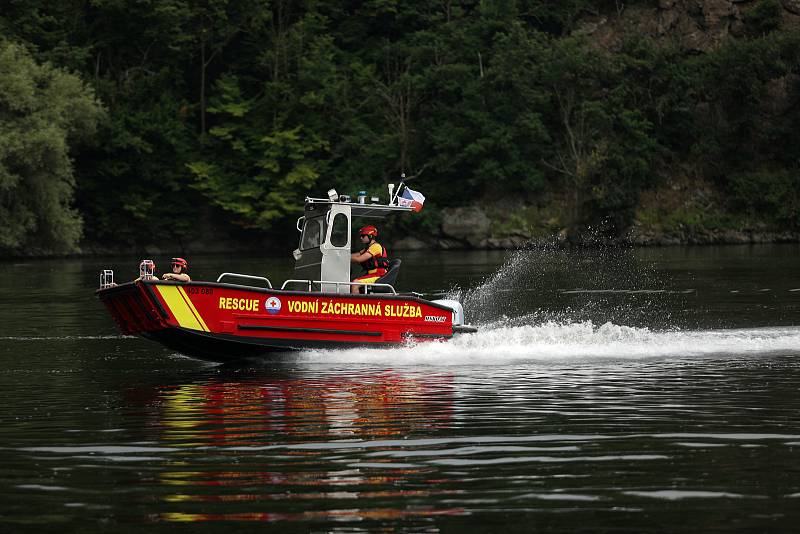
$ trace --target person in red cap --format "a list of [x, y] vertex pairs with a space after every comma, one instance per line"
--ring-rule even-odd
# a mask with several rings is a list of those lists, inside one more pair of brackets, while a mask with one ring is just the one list
[[188, 262], [182, 258], [172, 258], [172, 272], [163, 274], [162, 280], [169, 280], [183, 282], [190, 282], [191, 278], [188, 274]]
[[[387, 272], [389, 268], [389, 263], [388, 254], [385, 248], [381, 244], [376, 241], [378, 231], [376, 227], [369, 225], [359, 229], [359, 234], [361, 242], [364, 248], [359, 252], [351, 254], [351, 262], [360, 264], [362, 268], [365, 272], [360, 276], [354, 279], [353, 282], [369, 284], [373, 283]], [[351, 286], [351, 293], [359, 293], [363, 287], [362, 286]]]

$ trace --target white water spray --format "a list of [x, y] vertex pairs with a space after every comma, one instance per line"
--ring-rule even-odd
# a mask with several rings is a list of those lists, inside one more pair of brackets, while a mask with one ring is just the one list
[[543, 324], [506, 327], [484, 328], [477, 333], [458, 336], [448, 342], [426, 342], [393, 349], [365, 349], [310, 351], [302, 352], [299, 359], [304, 362], [337, 363], [382, 363], [396, 365], [500, 365], [518, 362], [574, 361], [589, 360], [634, 360], [671, 357], [700, 357], [734, 355], [800, 354], [800, 327], [762, 328], [748, 329], [659, 332], [607, 323], [597, 326], [590, 322], [562, 323], [549, 322]]
[[[597, 322], [587, 319], [592, 309], [588, 305], [578, 313], [568, 309], [554, 312], [525, 301], [545, 290], [553, 291], [551, 273], [584, 274], [594, 265], [594, 260], [551, 250], [519, 250], [511, 254], [501, 268], [472, 289], [452, 289], [447, 296], [462, 301], [468, 322], [480, 326], [477, 333], [457, 336], [447, 342], [424, 342], [392, 349], [362, 349], [302, 352], [300, 361], [327, 363], [376, 363], [396, 365], [501, 365], [518, 362], [621, 360], [639, 360], [647, 358], [737, 356], [783, 353], [800, 355], [800, 327], [697, 330], [655, 329], [618, 324], [620, 320]], [[650, 298], [677, 292], [651, 288], [659, 284], [634, 264], [621, 259], [614, 267], [610, 281], [601, 272], [591, 273], [582, 280], [601, 286], [606, 283], [619, 285], [621, 289], [601, 290], [608, 293], [633, 293]], [[650, 302], [637, 301], [637, 305], [620, 312], [623, 322], [627, 311], [632, 315], [668, 314]], [[536, 311], [513, 317], [504, 315], [515, 304], [538, 307]], [[585, 293], [600, 290], [562, 290], [562, 293]], [[641, 283], [651, 286], [642, 290]]]

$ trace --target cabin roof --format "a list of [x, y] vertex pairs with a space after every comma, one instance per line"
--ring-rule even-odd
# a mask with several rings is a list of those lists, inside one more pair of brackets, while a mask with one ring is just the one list
[[328, 199], [307, 198], [305, 200], [305, 210], [307, 214], [310, 211], [328, 211], [333, 205], [350, 206], [352, 217], [383, 218], [393, 213], [404, 212], [411, 212], [414, 208], [403, 206], [375, 204], [364, 204], [348, 202], [335, 202]]

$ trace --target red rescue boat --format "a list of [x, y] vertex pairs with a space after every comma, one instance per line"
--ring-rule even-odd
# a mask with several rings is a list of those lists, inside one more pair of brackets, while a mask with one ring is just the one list
[[239, 273], [222, 273], [216, 282], [178, 282], [155, 280], [150, 269], [152, 262], [142, 262], [142, 276], [134, 282], [114, 284], [112, 271], [104, 271], [97, 295], [107, 308], [123, 333], [145, 337], [187, 355], [213, 361], [226, 361], [249, 357], [277, 357], [286, 351], [321, 348], [384, 347], [417, 341], [446, 340], [456, 334], [477, 331], [463, 323], [463, 307], [455, 300], [427, 300], [417, 293], [398, 294], [394, 287], [400, 268], [400, 259], [393, 260], [387, 273], [373, 284], [364, 287], [365, 294], [351, 294], [351, 287], [363, 285], [350, 281], [351, 221], [353, 217], [384, 217], [393, 213], [413, 211], [411, 207], [397, 205], [392, 197], [387, 205], [352, 203], [331, 191], [328, 199], [306, 198], [304, 216], [299, 219], [300, 245], [295, 251], [295, 278], [285, 281], [279, 289], [273, 288], [269, 278]]

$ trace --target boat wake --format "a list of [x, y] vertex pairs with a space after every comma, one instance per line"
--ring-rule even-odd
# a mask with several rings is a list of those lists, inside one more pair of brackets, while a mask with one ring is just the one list
[[[741, 357], [782, 354], [800, 355], [800, 326], [716, 329], [686, 329], [676, 327], [666, 299], [694, 293], [694, 289], [674, 289], [662, 281], [646, 266], [634, 263], [628, 255], [611, 254], [602, 265], [596, 256], [589, 268], [580, 253], [571, 255], [546, 249], [516, 250], [502, 266], [475, 287], [467, 289], [452, 288], [445, 296], [462, 302], [468, 319], [480, 327], [477, 333], [460, 335], [446, 342], [422, 342], [392, 349], [369, 349], [306, 351], [299, 356], [303, 362], [348, 363], [360, 362], [399, 365], [503, 365], [518, 362], [625, 360], [640, 360], [652, 358]], [[552, 273], [569, 273], [567, 279], [579, 289], [555, 289], [558, 293], [570, 296], [587, 294], [596, 298], [575, 301], [576, 307], [557, 310], [531, 302], [530, 292], [540, 295], [559, 287]], [[607, 295], [622, 297], [614, 302], [607, 299]]]
[[302, 362], [339, 363], [372, 363], [450, 365], [486, 365], [536, 361], [627, 360], [673, 357], [741, 356], [777, 354], [800, 354], [800, 327], [779, 327], [744, 329], [681, 331], [654, 331], [647, 328], [628, 327], [609, 323], [596, 325], [591, 322], [547, 322], [540, 324], [519, 324], [523, 318], [518, 318], [513, 325], [484, 325], [478, 333], [461, 335], [449, 341], [412, 344], [393, 349], [368, 349], [305, 351], [299, 357]]

